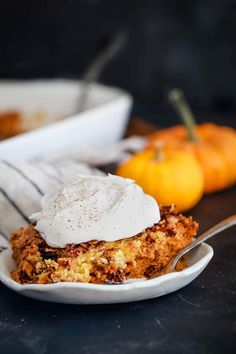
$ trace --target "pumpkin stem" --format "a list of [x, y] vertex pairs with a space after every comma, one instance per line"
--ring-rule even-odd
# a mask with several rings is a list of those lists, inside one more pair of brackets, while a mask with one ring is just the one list
[[174, 89], [169, 92], [168, 98], [169, 100], [175, 110], [180, 117], [187, 130], [188, 134], [188, 139], [191, 141], [198, 141], [198, 137], [196, 135], [194, 131], [194, 128], [196, 124], [193, 114], [188, 103], [185, 98], [183, 91], [179, 89]]
[[154, 156], [155, 160], [162, 161], [165, 159], [165, 155], [163, 149], [163, 145], [164, 145], [162, 141], [158, 140], [154, 142], [156, 143], [155, 144], [154, 146], [155, 150], [155, 154]]

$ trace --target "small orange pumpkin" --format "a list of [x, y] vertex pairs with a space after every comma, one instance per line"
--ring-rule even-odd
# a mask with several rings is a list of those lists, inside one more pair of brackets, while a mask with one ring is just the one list
[[178, 209], [182, 211], [189, 209], [195, 205], [199, 201], [202, 196], [204, 188], [204, 180], [202, 170], [196, 158], [187, 152], [172, 150], [164, 151], [153, 149], [148, 149], [134, 155], [128, 160], [120, 165], [116, 171], [119, 176], [134, 179], [143, 189], [147, 193], [153, 196], [159, 204], [166, 205], [173, 204], [177, 205]]
[[205, 192], [208, 193], [218, 191], [230, 186], [236, 183], [236, 130], [232, 128], [220, 126], [211, 123], [207, 123], [196, 125], [189, 107], [184, 99], [183, 94], [180, 90], [173, 90], [170, 98], [185, 125], [186, 126], [176, 126], [166, 129], [160, 130], [150, 136], [147, 147], [154, 147], [157, 141], [160, 141], [164, 144], [165, 148], [177, 149], [190, 152], [198, 159], [203, 171], [205, 182]]
[[152, 147], [156, 145], [156, 141], [160, 141], [164, 144], [166, 148], [173, 148], [191, 152], [196, 157], [200, 163], [204, 174], [205, 184], [205, 192], [208, 193], [218, 191], [230, 186], [236, 182], [236, 133], [234, 129], [215, 125], [210, 123], [205, 123], [195, 127], [195, 133], [197, 137], [197, 141], [190, 141], [188, 138], [187, 129], [183, 126], [176, 126], [171, 128], [158, 131], [151, 136], [148, 143], [148, 147]]

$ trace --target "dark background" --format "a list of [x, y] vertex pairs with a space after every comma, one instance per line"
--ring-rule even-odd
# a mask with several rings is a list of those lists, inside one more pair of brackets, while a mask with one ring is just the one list
[[[161, 124], [172, 124], [176, 118], [166, 102], [166, 95], [169, 89], [176, 86], [184, 90], [200, 121], [206, 119], [235, 126], [236, 100], [236, 0], [165, 0], [161, 1], [71, 0], [0, 0], [0, 78], [33, 78], [56, 77], [79, 78], [92, 58], [100, 41], [110, 33], [120, 29], [127, 30], [128, 40], [123, 50], [106, 69], [101, 78], [104, 83], [123, 87], [131, 92], [135, 99], [134, 113], [153, 119], [160, 117]], [[214, 247], [215, 255], [208, 267], [192, 284], [168, 296], [138, 303], [83, 307], [41, 302], [22, 297], [0, 284], [0, 352], [11, 354], [47, 354], [51, 353], [88, 354], [92, 353], [109, 354], [123, 353], [128, 354], [158, 353], [163, 354], [210, 354], [235, 353], [236, 341], [236, 262], [236, 246], [235, 229], [231, 229], [208, 242]], [[190, 212], [199, 223], [202, 231], [235, 212], [236, 188], [207, 196]]]
[[137, 111], [141, 112], [142, 105], [147, 103], [154, 107], [153, 112], [167, 110], [166, 94], [170, 88], [177, 86], [183, 89], [196, 112], [209, 112], [226, 115], [236, 113], [236, 91], [235, 87], [236, 73], [236, 0], [165, 0], [161, 1], [141, 0], [66, 0], [35, 1], [17, 0], [0, 0], [0, 78], [32, 78], [56, 77], [79, 78], [92, 58], [100, 41], [110, 33], [121, 29], [127, 31], [128, 39], [122, 51], [107, 67], [100, 80], [106, 84], [119, 86], [128, 90], [135, 96]]

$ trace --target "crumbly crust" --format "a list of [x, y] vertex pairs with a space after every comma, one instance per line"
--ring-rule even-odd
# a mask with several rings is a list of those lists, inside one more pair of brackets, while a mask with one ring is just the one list
[[[141, 278], [145, 277], [150, 278], [155, 276], [159, 273], [165, 272], [165, 268], [178, 251], [191, 242], [197, 231], [199, 225], [190, 217], [186, 217], [176, 211], [174, 206], [161, 207], [161, 221], [152, 227], [147, 229], [133, 237], [127, 238], [112, 242], [98, 241], [92, 241], [80, 244], [69, 244], [64, 248], [55, 248], [49, 247], [34, 226], [30, 225], [26, 228], [21, 228], [15, 233], [11, 234], [10, 241], [13, 252], [13, 258], [17, 264], [17, 269], [11, 273], [12, 279], [22, 284], [29, 283], [43, 284], [61, 282], [65, 281], [70, 282], [82, 282], [102, 284], [109, 282], [123, 282], [131, 278]], [[185, 265], [182, 261], [179, 266], [180, 270]]]

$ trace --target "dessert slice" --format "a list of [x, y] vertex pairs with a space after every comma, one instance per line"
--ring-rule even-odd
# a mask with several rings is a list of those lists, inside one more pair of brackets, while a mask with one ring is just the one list
[[[186, 217], [176, 211], [173, 206], [160, 207], [161, 220], [150, 227], [132, 237], [125, 238], [114, 241], [93, 240], [76, 244], [74, 243], [69, 243], [64, 247], [50, 247], [32, 224], [26, 228], [21, 228], [15, 233], [11, 234], [10, 241], [13, 252], [13, 257], [17, 266], [16, 270], [11, 273], [12, 279], [22, 284], [31, 283], [44, 284], [60, 282], [82, 282], [102, 284], [109, 282], [123, 282], [131, 278], [149, 278], [153, 277], [159, 273], [165, 272], [165, 268], [178, 251], [191, 242], [197, 231], [198, 225], [193, 221], [191, 217]], [[184, 266], [182, 261], [180, 268]]]

